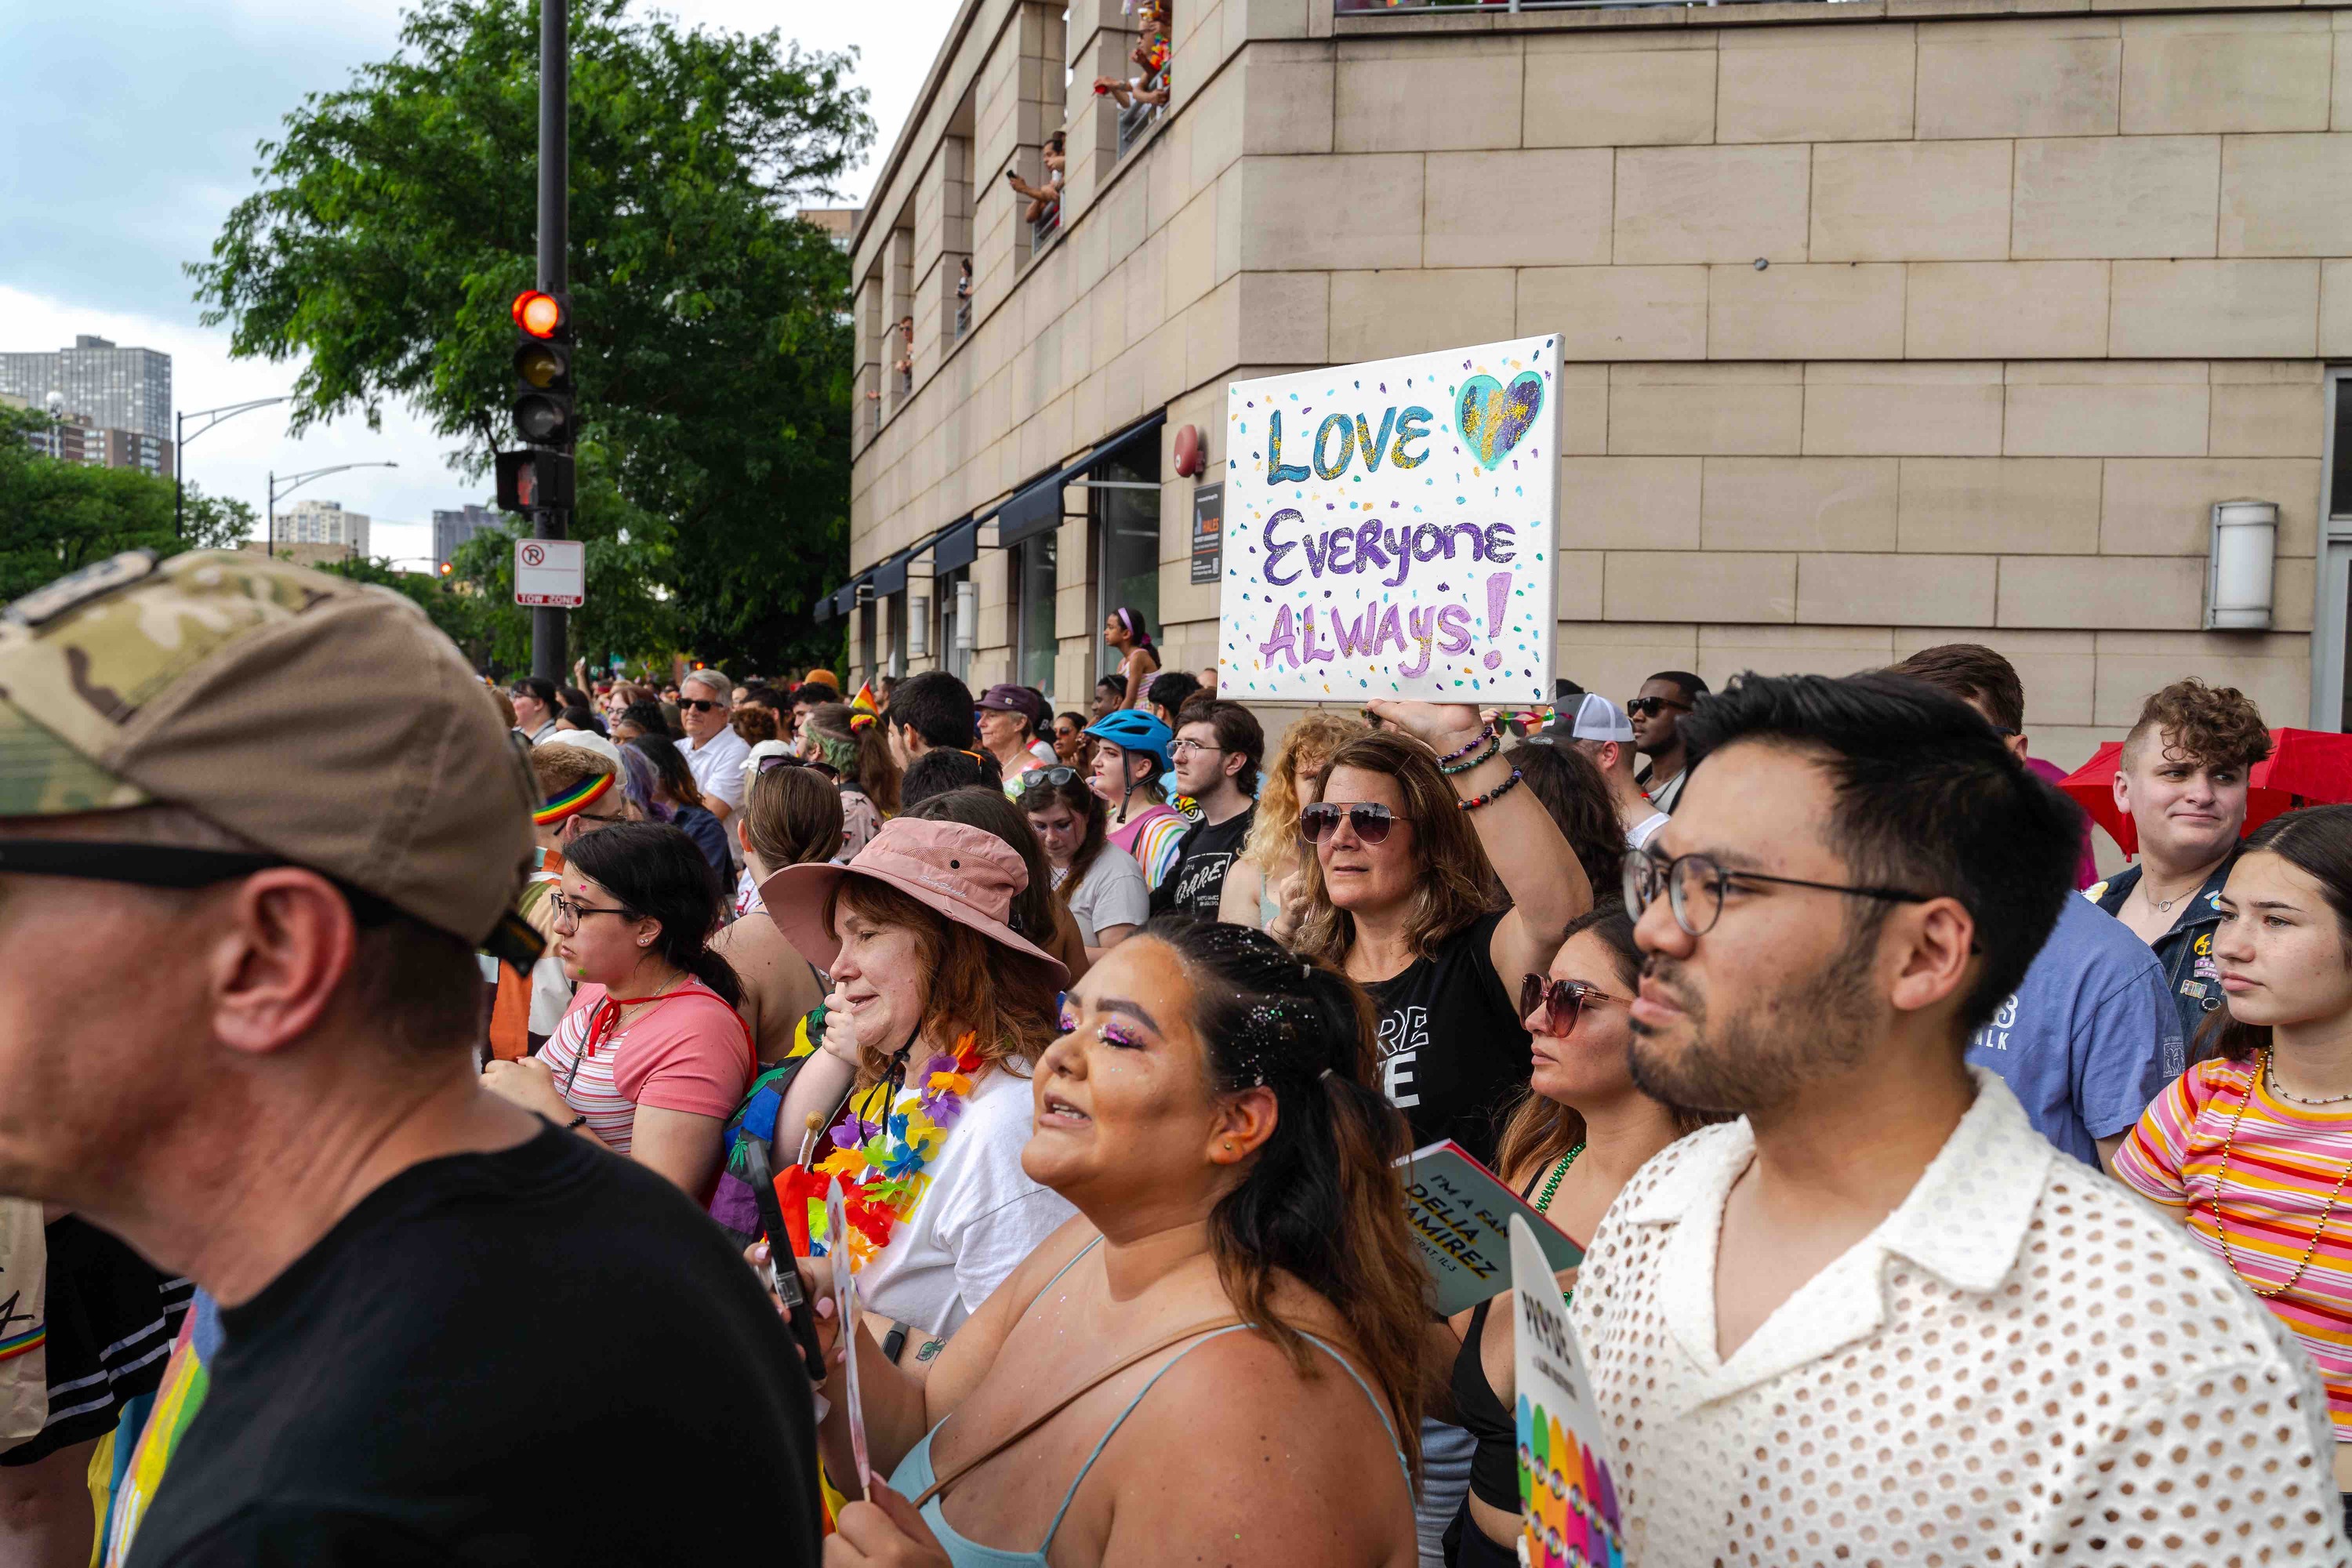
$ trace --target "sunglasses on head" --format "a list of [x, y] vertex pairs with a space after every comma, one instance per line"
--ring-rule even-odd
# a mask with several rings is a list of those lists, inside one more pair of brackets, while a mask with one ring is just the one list
[[1298, 830], [1308, 843], [1320, 843], [1335, 831], [1344, 814], [1358, 839], [1370, 846], [1384, 842], [1396, 817], [1389, 807], [1376, 803], [1360, 803], [1346, 805], [1318, 803], [1301, 808]]
[[1054, 789], [1076, 781], [1079, 776], [1076, 770], [1067, 766], [1053, 765], [1032, 770], [1017, 778], [1023, 795], [1033, 792]]
[[1652, 717], [1667, 708], [1689, 712], [1690, 704], [1655, 696], [1630, 699], [1625, 706], [1627, 713], [1633, 717]]
[[1524, 1020], [1536, 1013], [1539, 1005], [1544, 1009], [1544, 1033], [1563, 1037], [1572, 1030], [1586, 1005], [1592, 1003], [1627, 1004], [1630, 999], [1615, 996], [1580, 981], [1558, 981], [1538, 973], [1528, 973], [1524, 976], [1519, 996], [1519, 1016]]
[[677, 704], [681, 710], [705, 712], [729, 709], [729, 704], [714, 700], [681, 698]]

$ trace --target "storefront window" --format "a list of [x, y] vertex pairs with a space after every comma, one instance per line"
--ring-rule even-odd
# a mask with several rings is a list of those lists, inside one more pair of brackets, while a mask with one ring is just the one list
[[1016, 670], [1018, 682], [1052, 692], [1057, 643], [1055, 631], [1057, 581], [1057, 535], [1050, 531], [1017, 544], [1013, 564]]
[[1093, 625], [1097, 678], [1113, 668], [1108, 649], [1100, 643], [1099, 628], [1114, 609], [1123, 606], [1139, 612], [1157, 639], [1162, 631], [1159, 605], [1160, 564], [1160, 521], [1159, 446], [1155, 439], [1135, 441], [1097, 467], [1088, 482], [1089, 506], [1095, 534], [1097, 598]]

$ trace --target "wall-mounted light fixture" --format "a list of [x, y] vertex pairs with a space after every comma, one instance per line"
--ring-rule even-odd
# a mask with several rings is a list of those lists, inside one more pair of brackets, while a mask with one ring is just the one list
[[2266, 630], [2272, 626], [2274, 564], [2280, 510], [2275, 503], [2252, 500], [2235, 500], [2213, 504], [2202, 626], [2207, 630]]
[[976, 588], [969, 580], [957, 584], [954, 592], [954, 637], [956, 651], [965, 656], [972, 653], [976, 646]]
[[908, 656], [911, 658], [929, 658], [929, 635], [930, 603], [929, 597], [910, 595], [909, 604]]

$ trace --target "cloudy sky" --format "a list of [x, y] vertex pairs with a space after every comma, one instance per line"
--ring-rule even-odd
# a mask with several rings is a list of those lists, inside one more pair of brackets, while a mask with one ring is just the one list
[[[297, 367], [229, 358], [226, 328], [202, 328], [182, 263], [205, 258], [228, 209], [256, 186], [254, 148], [308, 92], [343, 85], [354, 67], [388, 57], [396, 48], [401, 0], [117, 0], [99, 7], [0, 5], [0, 93], [9, 133], [0, 149], [0, 351], [55, 350], [85, 332], [173, 354], [175, 403], [187, 412], [285, 392]], [[489, 497], [446, 467], [439, 440], [403, 409], [391, 407], [379, 434], [354, 417], [290, 439], [277, 409], [262, 409], [220, 426], [189, 447], [188, 478], [208, 490], [246, 498], [261, 513], [268, 471], [289, 473], [351, 462], [395, 461], [399, 468], [329, 476], [304, 489], [373, 518], [373, 552], [399, 558], [429, 552], [431, 510]], [[666, 0], [658, 6], [687, 23], [752, 32], [776, 28], [811, 48], [856, 47], [878, 139], [867, 163], [850, 179], [846, 199], [857, 203], [900, 127], [956, 8], [956, 0], [887, 0], [872, 5], [809, 0]]]

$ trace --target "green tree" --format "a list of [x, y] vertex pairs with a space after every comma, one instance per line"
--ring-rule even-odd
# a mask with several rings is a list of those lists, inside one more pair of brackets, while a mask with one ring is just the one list
[[425, 609], [435, 624], [456, 643], [478, 670], [490, 668], [494, 626], [489, 605], [469, 582], [461, 585], [456, 579], [397, 569], [385, 558], [357, 557], [320, 564], [319, 571], [391, 589], [410, 598]]
[[[821, 646], [807, 609], [845, 566], [851, 349], [845, 258], [824, 233], [792, 216], [807, 198], [827, 196], [873, 134], [845, 56], [803, 52], [777, 36], [681, 28], [662, 15], [627, 16], [625, 0], [576, 0], [572, 21], [570, 226], [583, 472], [574, 534], [590, 543], [590, 615], [573, 617], [574, 652], [646, 654], [683, 646], [706, 658], [774, 669]], [[524, 0], [427, 0], [406, 18], [400, 51], [336, 91], [310, 95], [261, 152], [260, 189], [235, 207], [207, 261], [190, 268], [209, 322], [232, 321], [236, 354], [300, 360], [293, 426], [355, 412], [374, 425], [386, 400], [405, 400], [460, 446], [461, 465], [479, 474], [504, 443], [512, 395], [510, 299], [533, 283], [538, 6]], [[488, 605], [506, 606], [494, 652], [523, 647], [528, 622], [499, 584], [508, 560], [489, 539], [462, 559]]]
[[192, 486], [185, 492], [185, 535], [174, 534], [173, 482], [137, 470], [87, 467], [44, 457], [29, 443], [49, 425], [46, 415], [0, 406], [0, 602], [11, 601], [58, 576], [125, 551], [149, 549], [166, 555], [189, 548], [232, 548], [253, 530], [255, 512], [244, 502], [205, 495]]

